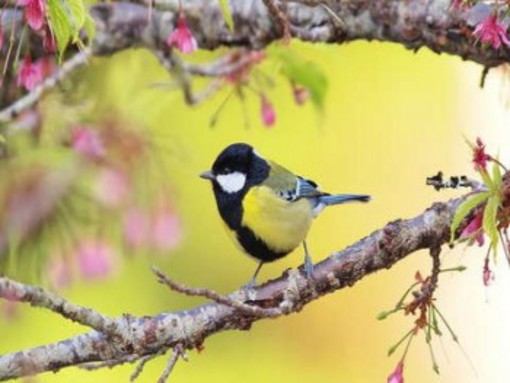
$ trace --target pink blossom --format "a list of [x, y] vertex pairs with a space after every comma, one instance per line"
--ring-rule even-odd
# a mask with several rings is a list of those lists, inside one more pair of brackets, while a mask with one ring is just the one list
[[461, 239], [470, 238], [474, 235], [476, 235], [475, 239], [479, 246], [483, 246], [484, 242], [484, 238], [482, 226], [483, 216], [483, 211], [479, 211], [473, 218], [466, 226], [463, 230], [460, 236]]
[[191, 53], [195, 51], [198, 47], [197, 42], [193, 36], [193, 35], [188, 27], [188, 23], [182, 11], [177, 19], [177, 27], [170, 34], [166, 40], [166, 44], [171, 48], [175, 47], [183, 53]]
[[0, 24], [0, 51], [3, 47], [4, 41], [4, 32], [2, 27]]
[[388, 377], [387, 382], [388, 383], [404, 383], [403, 372], [403, 368], [404, 366], [402, 361], [401, 361], [397, 364], [396, 368], [392, 374]]
[[165, 43], [171, 48], [175, 47], [182, 52], [186, 54], [191, 53], [197, 49], [197, 43], [189, 28], [184, 14], [181, 12], [178, 17], [177, 26], [168, 37]]
[[76, 250], [76, 257], [81, 275], [86, 279], [94, 279], [103, 278], [109, 275], [113, 269], [113, 251], [105, 242], [98, 240], [91, 239], [81, 242]]
[[26, 90], [31, 91], [35, 88], [35, 86], [41, 82], [44, 78], [42, 61], [39, 61], [33, 64], [29, 55], [27, 55], [19, 69], [18, 73], [17, 82], [17, 86], [24, 86]]
[[273, 126], [276, 120], [276, 114], [272, 104], [269, 101], [265, 95], [261, 95], [261, 107], [260, 111], [262, 120], [264, 124], [268, 127]]
[[489, 286], [490, 284], [494, 279], [494, 273], [490, 270], [489, 263], [489, 257], [486, 257], [485, 259], [483, 271], [483, 282], [485, 286]]
[[18, 0], [17, 5], [25, 7], [25, 17], [29, 25], [32, 29], [37, 30], [41, 29], [45, 21], [45, 0]]
[[147, 245], [150, 226], [149, 218], [147, 213], [142, 210], [137, 208], [133, 208], [128, 211], [125, 217], [123, 227], [124, 237], [127, 244], [134, 248], [139, 248], [143, 246]]
[[179, 243], [181, 236], [180, 221], [177, 215], [172, 210], [167, 207], [162, 207], [150, 214], [143, 210], [138, 208], [130, 209], [124, 219], [124, 237], [127, 244], [134, 248], [139, 248], [144, 246], [151, 247], [160, 250], [169, 250], [175, 247]]
[[79, 126], [74, 128], [72, 132], [71, 143], [72, 148], [78, 153], [89, 159], [93, 161], [97, 160], [103, 157], [106, 151], [97, 130], [84, 126]]
[[473, 33], [475, 37], [481, 41], [482, 43], [492, 45], [494, 49], [499, 49], [502, 43], [510, 47], [510, 41], [507, 36], [507, 30], [502, 24], [498, 22], [497, 15], [493, 13], [486, 18], [477, 25]]
[[152, 225], [152, 241], [155, 247], [160, 250], [169, 250], [176, 247], [180, 240], [181, 234], [179, 217], [171, 210], [165, 207], [156, 213]]
[[490, 161], [491, 159], [490, 155], [486, 154], [485, 151], [485, 145], [480, 138], [477, 138], [476, 145], [473, 149], [473, 158], [472, 160], [476, 171], [482, 171], [486, 172], [487, 170], [487, 161]]
[[51, 53], [55, 53], [57, 49], [56, 45], [56, 41], [54, 36], [51, 30], [48, 25], [45, 25], [43, 31], [43, 47], [45, 52], [51, 54]]
[[127, 175], [122, 171], [115, 168], [109, 167], [101, 170], [96, 180], [94, 187], [95, 195], [99, 202], [100, 202], [107, 207], [113, 208], [118, 207], [125, 201], [129, 194], [130, 187]]

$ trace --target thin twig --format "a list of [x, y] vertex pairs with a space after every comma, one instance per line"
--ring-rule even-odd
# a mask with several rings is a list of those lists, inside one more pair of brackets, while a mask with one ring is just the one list
[[74, 70], [86, 64], [91, 53], [90, 49], [86, 48], [73, 56], [72, 58], [62, 64], [56, 71], [37, 86], [30, 92], [6, 108], [0, 111], [0, 122], [8, 122], [12, 120], [23, 111], [32, 107], [42, 96], [44, 92], [55, 87]]
[[140, 359], [140, 363], [138, 364], [133, 372], [130, 377], [130, 382], [133, 382], [139, 377], [143, 370], [146, 364], [153, 359], [164, 354], [166, 352], [166, 348], [165, 350], [162, 350], [158, 353], [153, 354], [151, 355], [147, 355], [141, 358]]
[[184, 357], [184, 352], [183, 348], [181, 344], [179, 344], [175, 346], [173, 351], [162, 374], [158, 380], [158, 383], [165, 383], [167, 380], [179, 358], [180, 357]]
[[97, 330], [106, 334], [111, 334], [117, 326], [114, 320], [90, 308], [83, 307], [70, 302], [55, 294], [36, 286], [26, 285], [1, 276], [0, 281], [0, 297], [10, 301], [29, 302], [32, 306], [45, 308], [61, 315], [66, 318]]
[[275, 18], [282, 29], [282, 34], [284, 42], [286, 43], [290, 42], [291, 38], [292, 38], [290, 29], [290, 23], [287, 14], [283, 11], [287, 9], [285, 0], [282, 5], [284, 10], [280, 9], [274, 0], [263, 0], [263, 2], [267, 8], [270, 14]]
[[200, 103], [209, 98], [219, 90], [223, 86], [223, 81], [217, 80], [211, 81], [207, 87], [202, 92], [195, 94], [192, 89], [192, 80], [182, 61], [176, 56], [170, 53], [159, 50], [155, 50], [155, 54], [164, 67], [172, 73], [175, 77], [179, 87], [183, 92], [186, 103], [190, 105], [195, 105]]
[[270, 309], [266, 309], [246, 304], [232, 299], [209, 289], [201, 288], [192, 288], [179, 283], [172, 280], [153, 265], [152, 270], [158, 278], [159, 282], [168, 286], [171, 290], [190, 296], [201, 297], [209, 299], [215, 302], [235, 309], [249, 315], [260, 317], [277, 317], [283, 315], [282, 311], [274, 308]]
[[124, 364], [129, 363], [133, 363], [141, 358], [139, 355], [129, 355], [125, 357], [118, 359], [109, 360], [101, 362], [93, 363], [85, 363], [78, 366], [80, 368], [84, 370], [90, 371], [94, 371], [99, 369], [108, 368], [112, 368]]

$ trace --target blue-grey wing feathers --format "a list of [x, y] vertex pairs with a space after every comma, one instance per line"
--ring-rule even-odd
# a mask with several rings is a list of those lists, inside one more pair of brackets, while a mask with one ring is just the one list
[[368, 195], [348, 194], [339, 194], [335, 195], [325, 195], [318, 197], [319, 202], [328, 205], [332, 205], [339, 204], [347, 202], [356, 201], [363, 202], [367, 202], [372, 198]]

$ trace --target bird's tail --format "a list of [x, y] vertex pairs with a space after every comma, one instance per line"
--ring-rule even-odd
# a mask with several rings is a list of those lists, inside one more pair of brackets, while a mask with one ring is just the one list
[[327, 206], [330, 205], [340, 204], [353, 201], [366, 202], [370, 201], [371, 196], [367, 195], [353, 194], [339, 194], [335, 195], [326, 195], [320, 196], [318, 202], [323, 204]]

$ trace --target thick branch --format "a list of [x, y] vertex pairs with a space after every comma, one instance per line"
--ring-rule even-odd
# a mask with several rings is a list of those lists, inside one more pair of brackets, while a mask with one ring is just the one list
[[[435, 52], [453, 54], [489, 67], [510, 61], [510, 50], [504, 46], [500, 50], [488, 49], [475, 41], [466, 22], [467, 14], [450, 9], [451, 0], [414, 0], [410, 1], [392, 0], [365, 1], [357, 0], [344, 0], [335, 2], [323, 0], [293, 0], [286, 5], [288, 22], [293, 36], [304, 41], [318, 41], [338, 44], [360, 39], [395, 42], [414, 50], [426, 46]], [[190, 0], [183, 3], [191, 29], [202, 48], [213, 49], [222, 46], [244, 46], [254, 48], [261, 48], [282, 37], [281, 20], [272, 16], [262, 0], [229, 0], [234, 22], [234, 30], [230, 31], [224, 22], [219, 3], [208, 0]], [[156, 7], [151, 16], [153, 25], [149, 25], [148, 6], [122, 3], [101, 3], [91, 9], [98, 26], [98, 33], [94, 43], [94, 52], [103, 54], [114, 52], [130, 46], [143, 46], [153, 49], [165, 46], [165, 40], [173, 28], [178, 8], [178, 0], [155, 0]]]
[[[287, 3], [281, 8], [287, 11], [287, 19], [292, 36], [304, 41], [323, 42], [339, 44], [355, 40], [375, 40], [399, 43], [412, 50], [427, 47], [435, 52], [452, 54], [491, 67], [510, 61], [510, 50], [505, 46], [498, 50], [485, 47], [476, 42], [467, 23], [467, 12], [451, 9], [451, 0], [380, 0], [374, 1], [352, 0], [333, 1], [323, 0], [270, 1], [274, 4]], [[166, 48], [165, 40], [176, 25], [179, 0], [155, 0], [152, 8], [147, 5], [121, 2], [100, 3], [92, 6], [91, 11], [97, 27], [97, 33], [92, 47], [95, 54], [110, 54], [131, 47], [145, 47], [152, 50]], [[232, 31], [226, 26], [218, 1], [202, 0], [188, 0], [182, 2], [189, 24], [201, 48], [214, 49], [223, 46], [242, 46], [259, 49], [282, 37], [282, 19], [272, 15], [262, 0], [229, 0], [234, 26]], [[22, 18], [20, 12], [7, 9], [3, 14], [2, 24], [6, 31]], [[41, 53], [39, 44], [32, 44], [34, 53]]]
[[412, 219], [394, 221], [344, 250], [335, 253], [315, 266], [312, 280], [307, 279], [302, 271], [290, 270], [277, 279], [269, 281], [253, 289], [237, 291], [228, 297], [229, 304], [211, 303], [189, 310], [161, 314], [151, 317], [134, 317], [126, 315], [114, 320], [117, 336], [113, 338], [96, 331], [89, 332], [60, 342], [15, 353], [0, 356], [0, 381], [46, 371], [57, 371], [63, 367], [101, 361], [132, 360], [130, 356], [142, 357], [146, 355], [158, 354], [170, 348], [182, 347], [190, 349], [201, 345], [208, 336], [226, 330], [248, 330], [253, 322], [267, 317], [245, 309], [237, 309], [230, 301], [236, 301], [266, 309], [280, 310], [281, 315], [299, 311], [306, 304], [324, 295], [354, 284], [368, 274], [391, 266], [404, 257], [420, 249], [435, 248], [449, 240], [451, 220], [456, 209], [462, 199], [455, 199], [445, 203], [436, 203], [422, 214]]
[[[202, 49], [213, 49], [223, 46], [262, 49], [272, 42], [291, 35], [303, 41], [322, 42], [340, 44], [356, 40], [374, 40], [398, 43], [412, 50], [427, 47], [435, 52], [455, 55], [481, 64], [487, 69], [510, 61], [510, 49], [504, 45], [497, 50], [482, 45], [472, 36], [473, 26], [467, 25], [468, 11], [461, 11], [450, 8], [451, 0], [379, 0], [375, 1], [345, 0], [334, 2], [326, 0], [288, 0], [284, 1], [268, 0], [230, 0], [229, 4], [234, 22], [233, 31], [227, 27], [218, 1], [202, 0], [187, 0], [182, 3], [189, 26]], [[91, 7], [91, 14], [96, 24], [97, 33], [91, 45], [92, 55], [107, 55], [133, 47], [144, 47], [154, 52], [163, 63], [175, 69], [176, 59], [172, 60], [166, 40], [176, 25], [179, 8], [179, 0], [152, 0], [155, 5], [151, 7], [143, 3], [111, 2], [99, 3]], [[35, 103], [46, 89], [53, 86], [73, 69], [84, 62], [78, 54], [67, 68], [62, 68], [51, 79], [17, 102], [5, 99], [5, 109], [0, 112], [0, 122], [8, 122], [19, 112]], [[191, 104], [197, 103], [217, 90], [218, 83], [212, 83], [211, 87], [198, 96], [193, 95], [187, 75], [193, 75], [194, 66], [183, 63], [180, 69], [185, 76], [180, 80], [187, 102]], [[22, 36], [20, 27], [21, 10], [6, 9], [0, 16], [2, 26], [8, 36], [14, 27], [14, 47]], [[30, 48], [33, 59], [43, 54], [39, 37], [31, 36]], [[214, 65], [209, 69], [199, 71], [199, 75], [215, 70]]]

